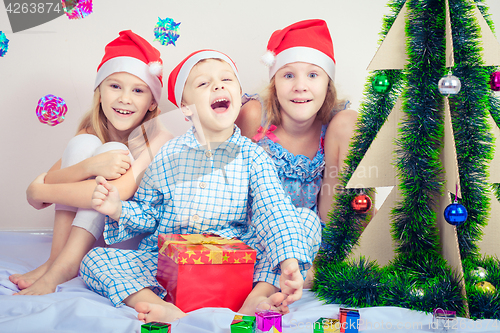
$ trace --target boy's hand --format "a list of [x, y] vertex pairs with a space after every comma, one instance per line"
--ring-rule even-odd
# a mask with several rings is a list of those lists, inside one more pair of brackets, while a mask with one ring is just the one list
[[107, 215], [111, 218], [115, 220], [119, 220], [121, 213], [122, 206], [117, 188], [106, 181], [105, 177], [99, 176], [96, 179], [97, 185], [92, 196], [92, 208], [102, 214]]
[[281, 262], [281, 271], [280, 282], [281, 292], [287, 295], [286, 300], [282, 303], [286, 306], [293, 303], [301, 298], [304, 281], [298, 265], [298, 261], [295, 259], [288, 259]]

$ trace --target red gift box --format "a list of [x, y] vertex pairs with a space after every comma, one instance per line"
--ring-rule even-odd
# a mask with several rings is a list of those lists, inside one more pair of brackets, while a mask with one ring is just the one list
[[190, 235], [168, 234], [160, 234], [158, 240], [159, 251], [158, 258], [157, 280], [167, 291], [166, 301], [173, 303], [183, 311], [188, 312], [205, 307], [221, 307], [228, 308], [236, 312], [240, 309], [252, 289], [254, 265], [257, 252], [239, 240], [226, 239], [218, 236], [197, 234]]

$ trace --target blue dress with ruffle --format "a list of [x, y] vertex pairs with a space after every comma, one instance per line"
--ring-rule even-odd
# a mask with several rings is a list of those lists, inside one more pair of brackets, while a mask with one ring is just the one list
[[293, 204], [297, 207], [306, 207], [318, 213], [317, 204], [317, 198], [320, 190], [325, 166], [324, 151], [324, 141], [327, 125], [323, 125], [322, 128], [318, 151], [312, 160], [306, 156], [302, 155], [294, 155], [284, 148], [278, 143], [273, 141], [266, 136], [264, 136], [256, 143], [260, 146], [270, 155], [276, 167], [284, 188], [291, 198]]

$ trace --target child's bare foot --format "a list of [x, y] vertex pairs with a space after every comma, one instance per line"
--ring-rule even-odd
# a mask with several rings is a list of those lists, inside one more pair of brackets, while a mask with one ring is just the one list
[[9, 280], [13, 283], [17, 285], [20, 290], [25, 289], [29, 287], [37, 280], [46, 273], [52, 264], [53, 261], [48, 260], [43, 264], [37, 268], [31, 271], [24, 274], [14, 274], [9, 276]]
[[256, 311], [270, 310], [282, 313], [283, 314], [289, 313], [289, 308], [285, 301], [288, 296], [280, 292], [277, 292], [268, 297], [264, 296], [259, 296], [251, 298], [252, 299], [247, 298], [247, 299], [242, 307], [238, 312], [244, 314], [254, 316]]
[[183, 317], [187, 315], [174, 305], [170, 303], [166, 302], [161, 304], [145, 302], [139, 302], [135, 305], [135, 309], [138, 313], [138, 319], [145, 323], [154, 322], [172, 322]]
[[[55, 290], [58, 285], [68, 281], [77, 276], [78, 271], [78, 267], [74, 265], [58, 265], [54, 263], [47, 272], [38, 279], [28, 287], [13, 295], [43, 295], [55, 292]], [[20, 280], [19, 283], [20, 285], [22, 280]]]
[[18, 281], [22, 278], [23, 274], [13, 274], [9, 276], [9, 280], [13, 283], [17, 285]]

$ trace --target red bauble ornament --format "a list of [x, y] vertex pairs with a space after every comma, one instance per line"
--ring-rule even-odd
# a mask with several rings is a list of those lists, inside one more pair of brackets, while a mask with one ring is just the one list
[[500, 91], [500, 72], [492, 72], [490, 76], [490, 88], [494, 91]]
[[372, 202], [369, 196], [365, 194], [361, 194], [357, 196], [352, 200], [351, 205], [353, 209], [355, 212], [360, 214], [365, 213], [371, 208], [372, 204]]

